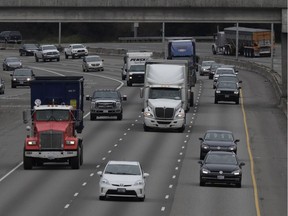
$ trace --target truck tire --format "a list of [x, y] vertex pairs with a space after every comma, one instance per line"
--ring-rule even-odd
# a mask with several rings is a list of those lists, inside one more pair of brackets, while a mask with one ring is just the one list
[[150, 128], [144, 124], [143, 123], [143, 128], [145, 132], [151, 131], [150, 130]]
[[117, 115], [117, 120], [122, 120], [123, 118], [123, 114], [122, 113]]
[[218, 99], [215, 97], [214, 103], [217, 104], [218, 104]]
[[35, 57], [35, 61], [38, 62], [39, 62], [39, 59], [36, 55]]
[[215, 47], [213, 45], [212, 47], [212, 51], [213, 55], [217, 55], [215, 54], [217, 53]]
[[190, 94], [190, 102], [189, 100], [190, 103], [190, 107], [193, 107], [194, 105], [194, 92], [191, 91]]
[[180, 128], [176, 130], [180, 133], [183, 133], [185, 130], [185, 125], [184, 125]]
[[97, 116], [95, 114], [91, 114], [90, 112], [90, 120], [93, 121], [91, 120], [96, 120]]
[[72, 169], [78, 169], [80, 168], [81, 160], [81, 155], [80, 157], [81, 152], [79, 151], [81, 151], [79, 147], [78, 150], [77, 156], [70, 159], [70, 164]]
[[58, 63], [60, 60], [60, 58], [57, 58]]
[[25, 157], [24, 155], [23, 160], [23, 166], [25, 170], [31, 170], [33, 166], [33, 159], [28, 157]]
[[127, 86], [132, 86], [132, 85], [131, 81], [127, 81]]
[[68, 59], [68, 56], [66, 52], [65, 53], [65, 59]]

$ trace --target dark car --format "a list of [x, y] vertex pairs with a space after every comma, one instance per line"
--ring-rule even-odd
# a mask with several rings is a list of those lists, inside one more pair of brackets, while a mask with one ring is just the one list
[[18, 68], [22, 68], [22, 61], [20, 60], [16, 57], [8, 57], [4, 59], [3, 64], [3, 71], [10, 71], [14, 70]]
[[0, 94], [4, 94], [5, 90], [5, 83], [3, 79], [1, 77], [0, 80]]
[[96, 90], [95, 90], [92, 97], [88, 95], [86, 96], [86, 100], [90, 100], [91, 101], [90, 112], [90, 120], [94, 120], [99, 116], [116, 116], [118, 120], [122, 120], [123, 116], [123, 112], [122, 101], [123, 101], [127, 100], [127, 96], [125, 95], [122, 97], [119, 90], [111, 89], [98, 89]]
[[241, 140], [237, 139], [234, 139], [234, 135], [231, 131], [223, 130], [207, 130], [203, 137], [199, 138], [200, 142], [201, 140], [200, 147], [200, 159], [203, 160], [207, 153], [212, 150], [215, 151], [233, 151], [236, 155], [237, 151], [237, 143]]
[[34, 53], [37, 49], [38, 51], [38, 45], [34, 44], [24, 44], [19, 48], [19, 52], [20, 56], [34, 56]]
[[22, 41], [22, 36], [20, 32], [18, 31], [2, 31], [0, 34], [0, 42], [7, 43], [16, 43], [20, 44]]
[[237, 156], [234, 152], [218, 151], [211, 151], [207, 153], [207, 154], [204, 160], [198, 161], [201, 165], [200, 170], [200, 186], [205, 186], [206, 183], [234, 184], [236, 187], [240, 188], [242, 183], [242, 168], [245, 164], [244, 162], [240, 162]]
[[209, 79], [213, 79], [216, 69], [222, 66], [224, 64], [216, 63], [217, 62], [213, 63], [210, 67], [209, 74]]
[[34, 81], [35, 76], [32, 69], [26, 68], [22, 68], [20, 69], [15, 69], [11, 75], [11, 88], [16, 88], [18, 86], [30, 86], [30, 83], [33, 79]]
[[238, 86], [237, 83], [229, 81], [220, 81], [222, 82], [218, 82], [218, 83], [215, 90], [215, 99], [214, 103], [216, 104], [220, 101], [233, 101], [237, 104], [239, 104], [240, 95], [240, 91], [241, 87]]
[[241, 86], [238, 84], [242, 83], [241, 79], [240, 81], [237, 75], [235, 74], [221, 74], [215, 82], [213, 82], [213, 89], [215, 89], [218, 83], [218, 82], [223, 81], [229, 81], [237, 83], [238, 87]]

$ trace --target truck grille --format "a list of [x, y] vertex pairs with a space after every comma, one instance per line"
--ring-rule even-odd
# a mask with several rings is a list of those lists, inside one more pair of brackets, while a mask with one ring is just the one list
[[114, 102], [100, 102], [96, 103], [96, 108], [101, 109], [114, 109], [116, 107], [116, 103]]
[[174, 108], [170, 108], [156, 107], [155, 109], [156, 117], [162, 119], [172, 119], [174, 115]]
[[55, 52], [51, 51], [52, 52], [47, 52], [47, 55], [57, 55], [59, 53]]
[[54, 131], [50, 130], [52, 131], [48, 131], [42, 132], [40, 134], [40, 140], [41, 148], [45, 150], [46, 149], [62, 149], [63, 147], [63, 134], [62, 132], [58, 132]]

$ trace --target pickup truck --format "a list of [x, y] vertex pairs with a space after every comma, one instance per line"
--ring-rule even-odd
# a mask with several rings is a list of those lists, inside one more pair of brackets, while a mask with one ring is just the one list
[[36, 63], [37, 61], [38, 63], [40, 58], [41, 59], [44, 61], [50, 60], [51, 62], [53, 59], [57, 59], [55, 60], [60, 61], [60, 53], [57, 49], [55, 45], [41, 45], [34, 54]]
[[87, 95], [85, 99], [91, 101], [90, 112], [90, 120], [95, 120], [99, 116], [108, 116], [108, 117], [112, 116], [116, 116], [118, 120], [122, 120], [123, 116], [123, 110], [122, 101], [126, 101], [127, 100], [127, 96], [125, 95], [121, 96], [121, 94], [119, 90], [113, 89], [96, 89], [93, 94], [92, 96]]
[[88, 51], [86, 47], [84, 45], [80, 44], [71, 44], [66, 48], [64, 49], [65, 57], [67, 60], [69, 56], [71, 56], [73, 60], [76, 57], [81, 58], [79, 57], [86, 56], [88, 55]]

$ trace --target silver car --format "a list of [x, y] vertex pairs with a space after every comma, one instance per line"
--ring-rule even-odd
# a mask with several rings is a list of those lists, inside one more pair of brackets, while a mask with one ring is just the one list
[[104, 61], [100, 56], [96, 55], [89, 55], [91, 56], [86, 56], [83, 58], [82, 65], [83, 72], [87, 72], [92, 70], [97, 71], [104, 71], [103, 61], [104, 63]]
[[141, 201], [145, 201], [145, 187], [146, 179], [149, 175], [148, 173], [144, 173], [139, 162], [135, 161], [109, 161], [106, 166], [103, 172], [102, 171], [96, 172], [100, 176], [99, 189], [99, 200], [103, 200], [107, 197], [133, 197], [137, 198]]

